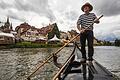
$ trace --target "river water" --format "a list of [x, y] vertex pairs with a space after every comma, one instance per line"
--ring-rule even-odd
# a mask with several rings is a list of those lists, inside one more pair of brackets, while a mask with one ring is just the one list
[[[0, 80], [26, 80], [26, 79], [32, 72], [36, 70], [37, 66], [38, 68], [40, 63], [41, 64], [43, 61], [43, 60], [47, 59], [50, 54], [58, 49], [59, 48], [16, 48], [12, 49], [1, 49], [0, 52]], [[94, 58], [95, 59], [101, 64], [114, 74], [120, 77], [120, 47], [108, 46], [95, 46], [94, 49], [95, 49]], [[51, 60], [40, 69], [33, 75], [31, 77], [32, 80], [50, 80], [55, 74], [58, 70], [58, 68], [53, 64], [52, 60]], [[71, 53], [73, 49], [73, 47], [66, 47], [57, 55], [59, 55], [58, 62], [64, 63], [67, 58], [68, 58]]]

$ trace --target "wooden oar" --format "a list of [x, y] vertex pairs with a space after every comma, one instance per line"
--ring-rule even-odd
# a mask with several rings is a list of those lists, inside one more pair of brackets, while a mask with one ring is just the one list
[[60, 48], [55, 52], [50, 55], [48, 58], [49, 59], [46, 59], [43, 63], [38, 66], [40, 67], [37, 67], [37, 68], [34, 72], [29, 75], [27, 79], [30, 80], [30, 77], [38, 70], [45, 64], [53, 57], [53, 54], [55, 55], [59, 52], [66, 46], [75, 39], [81, 34], [78, 34], [69, 41]]
[[68, 64], [69, 64], [71, 59], [73, 58], [74, 54], [72, 54], [68, 60], [62, 67], [59, 71], [53, 78], [52, 80], [56, 80], [56, 79], [66, 66]]
[[[47, 59], [41, 64], [40, 65], [34, 72], [29, 75], [27, 79], [30, 80], [30, 77], [38, 70], [51, 59], [52, 59], [54, 53], [55, 56], [58, 52], [59, 52], [66, 46], [75, 39], [81, 34], [78, 34], [69, 41], [60, 48], [55, 52], [51, 54], [48, 58], [49, 59]], [[104, 16], [102, 15], [98, 18], [96, 19], [98, 20], [102, 17]], [[94, 20], [93, 23], [94, 25]], [[92, 24], [91, 23], [91, 25], [92, 25]]]

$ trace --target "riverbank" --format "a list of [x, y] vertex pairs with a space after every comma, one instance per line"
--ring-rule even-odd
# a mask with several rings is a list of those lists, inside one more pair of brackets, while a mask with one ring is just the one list
[[[4, 49], [8, 48], [6, 49], [11, 48], [51, 48], [60, 47], [64, 45], [65, 44], [59, 43], [50, 43], [48, 44], [44, 43], [40, 43], [26, 42], [21, 42], [17, 43], [8, 45], [0, 45], [0, 49]], [[103, 44], [105, 45], [101, 44], [94, 44], [94, 46], [114, 46], [116, 45], [109, 45], [107, 44], [108, 45]], [[67, 45], [69, 46], [65, 46], [68, 47], [73, 47], [75, 45], [72, 44]], [[118, 47], [120, 47], [120, 46], [115, 46]], [[79, 45], [80, 45], [80, 44], [79, 43]]]
[[49, 48], [60, 47], [64, 45], [59, 43], [55, 44], [45, 44], [39, 43], [25, 42], [21, 42], [19, 43], [8, 45], [4, 45], [0, 46], [0, 49], [7, 48]]
[[[1, 61], [0, 68], [0, 78], [3, 80], [25, 80], [27, 76], [31, 73], [33, 69], [36, 69], [37, 64], [41, 63], [43, 60], [47, 59], [50, 54], [56, 51], [59, 48], [15, 48], [11, 49], [4, 49], [0, 50], [0, 63]], [[119, 77], [120, 79], [120, 49], [119, 47], [111, 46], [95, 46], [94, 49], [95, 53], [93, 58], [110, 71], [115, 75]], [[58, 68], [56, 68], [52, 61], [49, 61], [49, 62], [46, 67], [44, 67], [37, 72], [37, 77], [36, 75], [32, 77], [35, 80], [50, 80], [58, 70]], [[58, 53], [59, 58], [58, 59], [60, 63], [64, 63], [69, 56], [70, 56], [71, 52], [73, 49], [73, 47], [66, 47]]]

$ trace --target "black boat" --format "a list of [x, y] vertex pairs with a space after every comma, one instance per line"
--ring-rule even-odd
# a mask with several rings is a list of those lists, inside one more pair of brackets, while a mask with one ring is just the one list
[[54, 63], [57, 67], [61, 68], [60, 69], [55, 75], [52, 80], [120, 80], [119, 78], [114, 75], [104, 67], [95, 60], [92, 61], [93, 65], [89, 65], [87, 62], [87, 61], [84, 63], [80, 63], [82, 62], [75, 61], [75, 55], [76, 57], [75, 53], [76, 49], [79, 49], [80, 52], [81, 50], [77, 44], [75, 42], [75, 46], [73, 51], [69, 58], [67, 59], [65, 63], [61, 66], [61, 64], [57, 62], [57, 58], [54, 54], [53, 57], [54, 55], [53, 61], [54, 59]]

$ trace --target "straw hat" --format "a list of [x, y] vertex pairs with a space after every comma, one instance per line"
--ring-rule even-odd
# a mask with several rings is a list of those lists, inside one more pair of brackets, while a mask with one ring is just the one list
[[93, 6], [91, 4], [87, 2], [87, 3], [84, 4], [81, 8], [81, 9], [84, 13], [84, 7], [87, 6], [91, 9], [88, 11], [92, 11], [93, 10]]

